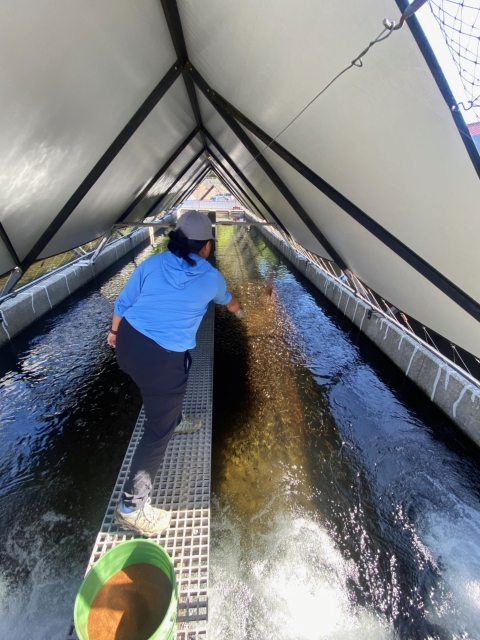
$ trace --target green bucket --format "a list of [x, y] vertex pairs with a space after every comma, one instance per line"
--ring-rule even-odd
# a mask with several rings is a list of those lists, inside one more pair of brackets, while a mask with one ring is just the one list
[[131, 565], [142, 563], [151, 564], [159, 568], [165, 573], [171, 584], [171, 597], [167, 611], [161, 624], [147, 640], [174, 640], [178, 598], [176, 580], [173, 565], [170, 557], [164, 549], [156, 543], [145, 540], [135, 539], [121, 543], [106, 552], [94, 565], [89, 571], [81, 585], [75, 601], [74, 614], [74, 622], [76, 631], [80, 640], [89, 640], [88, 627], [88, 619], [92, 603], [100, 589], [113, 575]]

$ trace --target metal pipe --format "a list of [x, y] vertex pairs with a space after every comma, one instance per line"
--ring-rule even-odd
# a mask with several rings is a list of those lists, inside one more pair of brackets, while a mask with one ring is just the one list
[[[271, 222], [262, 222], [240, 221], [235, 221], [227, 220], [223, 221], [218, 219], [212, 226], [252, 226], [256, 227], [269, 226], [276, 228], [278, 228], [277, 223]], [[114, 226], [119, 227], [130, 226], [137, 227], [172, 228], [174, 222], [170, 223], [159, 223], [151, 222], [149, 223], [133, 223], [129, 224], [125, 223], [120, 223]]]

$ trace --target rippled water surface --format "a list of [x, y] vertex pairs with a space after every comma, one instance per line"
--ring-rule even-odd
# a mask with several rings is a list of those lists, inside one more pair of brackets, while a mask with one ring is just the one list
[[[210, 619], [210, 640], [425, 639], [480, 638], [480, 459], [474, 448], [455, 431], [450, 422], [347, 321], [253, 232], [223, 228], [219, 235], [219, 266], [248, 314], [241, 322], [219, 307], [216, 325]], [[136, 264], [152, 252], [146, 248], [132, 261], [106, 274], [78, 292], [0, 351], [0, 639], [64, 640], [71, 619], [73, 602], [141, 404], [135, 385], [119, 370], [105, 340], [114, 300]]]
[[73, 612], [73, 602], [114, 485], [141, 403], [136, 387], [117, 367], [112, 351], [105, 342], [115, 299], [137, 263], [150, 254], [153, 248], [149, 247], [138, 252], [134, 261], [120, 263], [72, 296], [0, 351], [0, 639], [62, 640], [66, 637]]
[[439, 411], [331, 305], [299, 275], [291, 272], [274, 251], [267, 248], [261, 238], [242, 229], [223, 228], [220, 235], [218, 265], [248, 314], [241, 323], [223, 310], [217, 314], [215, 372], [210, 620], [212, 640], [289, 640], [397, 638], [408, 639], [480, 638], [480, 467], [478, 454]]

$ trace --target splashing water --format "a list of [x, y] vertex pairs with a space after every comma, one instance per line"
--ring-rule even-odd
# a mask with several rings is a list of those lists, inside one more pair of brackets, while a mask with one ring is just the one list
[[[294, 274], [260, 238], [244, 230], [224, 229], [219, 232], [219, 265], [247, 314], [242, 322], [219, 307], [216, 330], [211, 560], [209, 621], [211, 640], [426, 639], [480, 638], [480, 457], [435, 407], [298, 274]], [[111, 271], [78, 292], [3, 349], [0, 364], [0, 618], [0, 637], [64, 640], [77, 591], [141, 403], [135, 386], [120, 372], [105, 342], [112, 304], [136, 263], [131, 261], [115, 274]], [[137, 262], [150, 254], [150, 248], [136, 257]]]
[[448, 639], [480, 637], [480, 543], [478, 536], [480, 521], [480, 457], [440, 412], [334, 308], [299, 275], [295, 276], [259, 237], [243, 230], [220, 230], [218, 264], [247, 313], [241, 324], [222, 311], [217, 314], [214, 407], [213, 488], [210, 611], [210, 633], [213, 640], [230, 639], [314, 640], [356, 638]]
[[141, 404], [136, 388], [118, 369], [112, 352], [105, 342], [114, 300], [139, 261], [151, 254], [152, 248], [139, 250], [133, 261], [130, 256], [119, 270], [117, 265], [72, 296], [1, 350], [0, 369], [0, 550], [0, 638], [47, 640], [62, 640], [66, 637], [73, 614], [74, 598], [84, 574], [91, 548], [99, 527]]

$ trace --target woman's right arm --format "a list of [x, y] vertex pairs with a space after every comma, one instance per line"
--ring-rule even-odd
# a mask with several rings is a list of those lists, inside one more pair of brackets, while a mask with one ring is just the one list
[[143, 279], [144, 275], [143, 276], [145, 261], [135, 269], [117, 299], [114, 305], [115, 314], [121, 318], [123, 317], [125, 313], [136, 301], [141, 292]]
[[218, 288], [217, 293], [213, 301], [218, 304], [222, 304], [226, 306], [228, 310], [234, 314], [239, 318], [243, 318], [245, 314], [243, 310], [241, 310], [240, 305], [237, 299], [228, 291], [225, 279], [221, 273], [217, 269], [218, 284]]
[[114, 348], [116, 347], [116, 333], [121, 320], [128, 309], [134, 304], [141, 292], [143, 277], [143, 263], [138, 267], [137, 267], [130, 277], [125, 286], [122, 290], [114, 305], [114, 310], [111, 327], [107, 336], [107, 343]]
[[230, 312], [234, 314], [237, 314], [240, 310], [240, 306], [238, 300], [234, 297], [232, 297], [230, 301], [225, 305]]
[[107, 336], [107, 342], [111, 347], [116, 348], [116, 337], [121, 318], [113, 312], [111, 327]]

